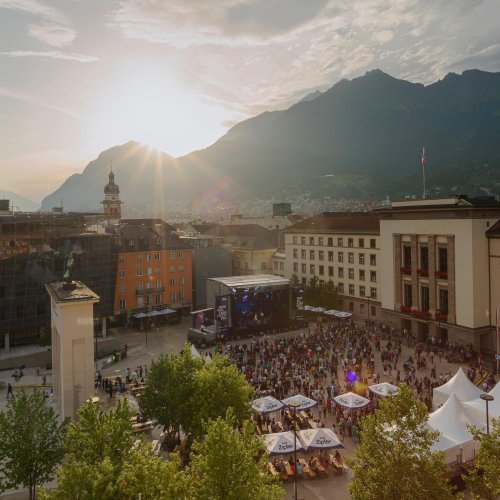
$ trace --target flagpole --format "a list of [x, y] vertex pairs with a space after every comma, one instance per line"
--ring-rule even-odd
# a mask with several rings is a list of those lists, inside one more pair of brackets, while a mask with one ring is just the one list
[[425, 165], [422, 165], [423, 183], [423, 197], [422, 199], [426, 200], [426, 193], [425, 176]]
[[425, 175], [426, 158], [425, 151], [425, 147], [423, 147], [422, 154], [422, 159], [421, 161], [422, 165], [423, 185], [423, 195], [422, 199], [425, 200], [426, 198], [426, 194]]

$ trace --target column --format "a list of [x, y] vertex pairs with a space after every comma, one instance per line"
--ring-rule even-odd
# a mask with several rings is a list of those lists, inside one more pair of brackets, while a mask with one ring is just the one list
[[448, 269], [448, 323], [455, 324], [456, 322], [456, 309], [455, 286], [455, 262], [454, 239], [455, 239], [454, 235], [448, 235], [447, 238], [447, 247]]
[[428, 244], [429, 266], [429, 308], [430, 312], [435, 312], [437, 307], [436, 284], [436, 278], [435, 274], [436, 268], [436, 235], [428, 235]]
[[418, 278], [417, 274], [418, 262], [418, 242], [416, 233], [410, 236], [411, 240], [411, 269], [412, 291], [412, 308], [420, 309], [419, 301]]
[[393, 247], [394, 257], [394, 279], [395, 301], [394, 307], [398, 312], [402, 302], [402, 286], [401, 275], [402, 259], [401, 234], [393, 234], [393, 241], [394, 249]]

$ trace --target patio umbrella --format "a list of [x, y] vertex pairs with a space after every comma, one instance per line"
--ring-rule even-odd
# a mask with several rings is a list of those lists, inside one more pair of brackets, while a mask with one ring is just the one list
[[146, 317], [147, 315], [145, 313], [141, 312], [140, 313], [134, 314], [133, 317], [136, 318], [140, 319]]
[[289, 406], [289, 402], [293, 400], [298, 400], [296, 401], [300, 402], [300, 406], [297, 407], [297, 411], [305, 410], [314, 406], [317, 404], [317, 401], [307, 397], [300, 394], [287, 398], [281, 401], [286, 405]]
[[300, 430], [297, 434], [306, 451], [317, 449], [323, 449], [344, 448], [344, 445], [340, 441], [336, 434], [330, 429], [326, 428], [318, 428], [312, 429]]
[[252, 402], [252, 409], [259, 413], [268, 413], [276, 411], [280, 409], [284, 406], [284, 403], [275, 398], [271, 396], [265, 396], [267, 397], [258, 398]]
[[381, 383], [369, 386], [368, 389], [375, 394], [379, 395], [380, 396], [395, 396], [399, 390], [398, 387], [386, 382], [382, 382], [384, 383]]
[[[274, 455], [292, 453], [294, 452], [294, 435], [292, 431], [283, 432], [266, 435], [264, 436], [265, 442], [266, 447], [270, 455]], [[297, 438], [297, 451], [303, 450], [303, 447]]]
[[360, 408], [365, 406], [369, 404], [370, 400], [351, 392], [350, 392], [337, 396], [333, 398], [336, 403], [342, 406], [350, 409], [355, 408]]

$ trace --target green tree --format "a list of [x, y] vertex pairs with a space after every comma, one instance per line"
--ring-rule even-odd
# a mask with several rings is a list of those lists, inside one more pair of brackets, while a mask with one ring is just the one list
[[57, 415], [52, 408], [47, 405], [42, 394], [36, 390], [30, 393], [22, 390], [9, 400], [6, 411], [0, 413], [0, 491], [10, 488], [25, 487], [29, 489], [29, 499], [36, 498], [36, 487], [54, 478], [56, 466], [62, 458], [62, 443], [64, 431], [64, 424], [59, 423]]
[[196, 485], [193, 494], [193, 499], [232, 500], [265, 500], [282, 499], [284, 495], [283, 487], [267, 472], [266, 463], [268, 456], [262, 441], [255, 433], [253, 425], [247, 419], [242, 426], [241, 430], [237, 430], [235, 417], [230, 410], [225, 418], [219, 418], [208, 422], [203, 440], [194, 442], [192, 449], [192, 463], [188, 471]]
[[364, 418], [361, 422], [361, 435], [360, 444], [353, 458], [348, 461], [355, 476], [349, 487], [353, 500], [383, 500], [387, 499], [412, 500], [441, 500], [454, 498], [446, 479], [446, 468], [442, 453], [430, 451], [430, 447], [437, 437], [437, 432], [431, 431], [426, 425], [428, 414], [426, 406], [415, 399], [413, 393], [405, 384], [400, 384], [398, 395], [380, 400], [380, 407], [375, 413]]
[[304, 299], [306, 304], [311, 306], [316, 307], [320, 306], [321, 296], [321, 287], [319, 284], [319, 278], [316, 276], [312, 276], [304, 289]]
[[337, 309], [340, 307], [341, 301], [340, 297], [339, 297], [337, 288], [331, 280], [330, 280], [321, 286], [320, 293], [320, 305], [326, 309]]
[[294, 273], [290, 278], [290, 283], [293, 288], [299, 288], [300, 286], [300, 281], [296, 273]]
[[189, 422], [186, 423], [186, 430], [194, 437], [199, 437], [203, 435], [203, 421], [208, 420], [214, 420], [218, 417], [224, 417], [230, 407], [234, 417], [239, 424], [250, 416], [250, 400], [253, 390], [246, 381], [243, 375], [239, 373], [234, 365], [224, 356], [216, 355], [211, 362], [204, 364], [201, 369], [197, 371], [195, 378], [195, 388], [193, 394], [193, 405], [194, 411]]
[[474, 499], [479, 499], [494, 500], [500, 498], [500, 419], [493, 419], [493, 425], [489, 435], [473, 426], [471, 429], [474, 439], [480, 442], [480, 447], [474, 463], [475, 467], [470, 473], [464, 477], [467, 486], [472, 493]]
[[179, 354], [162, 355], [158, 360], [152, 363], [144, 391], [140, 398], [140, 407], [145, 414], [155, 418], [161, 426], [165, 426], [172, 435], [180, 431], [180, 427], [190, 422], [194, 411], [193, 404], [193, 396], [195, 389], [195, 381], [196, 373], [203, 367], [203, 359], [193, 357], [190, 347], [187, 343], [185, 347]]

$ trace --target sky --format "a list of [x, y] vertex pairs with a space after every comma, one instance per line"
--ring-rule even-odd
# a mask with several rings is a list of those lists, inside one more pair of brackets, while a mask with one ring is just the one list
[[134, 139], [177, 156], [209, 146], [237, 122], [267, 110], [284, 109], [315, 89], [326, 89], [342, 78], [351, 79], [377, 67], [393, 76], [428, 85], [450, 73], [473, 68], [500, 72], [500, 0], [0, 0], [0, 190], [11, 190], [37, 202], [54, 190], [70, 175], [81, 170], [103, 150]]

